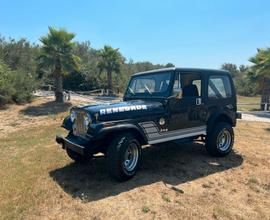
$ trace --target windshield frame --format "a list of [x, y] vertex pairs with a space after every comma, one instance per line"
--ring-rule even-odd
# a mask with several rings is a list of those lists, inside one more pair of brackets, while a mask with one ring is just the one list
[[[124, 96], [124, 98], [132, 99], [143, 98], [166, 98], [170, 96], [174, 79], [175, 71], [173, 70], [163, 70], [165, 71], [147, 73], [136, 75], [136, 74], [132, 76], [131, 77], [127, 86]], [[134, 78], [137, 78], [142, 77], [148, 75], [152, 75], [163, 74], [165, 73], [169, 73], [170, 75], [170, 81], [167, 90], [160, 95], [161, 94], [157, 95], [148, 93], [135, 94], [134, 96], [130, 91], [129, 93], [129, 89]]]

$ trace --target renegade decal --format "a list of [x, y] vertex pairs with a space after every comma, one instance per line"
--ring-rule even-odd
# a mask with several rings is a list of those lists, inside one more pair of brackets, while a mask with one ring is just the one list
[[129, 106], [117, 107], [102, 109], [100, 110], [99, 114], [102, 115], [111, 114], [121, 112], [133, 111], [138, 110], [146, 110], [147, 108], [147, 106], [145, 105], [132, 105], [134, 106]]

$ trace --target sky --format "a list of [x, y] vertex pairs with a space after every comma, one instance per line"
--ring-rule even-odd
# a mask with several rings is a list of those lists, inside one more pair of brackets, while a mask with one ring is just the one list
[[120, 52], [129, 60], [140, 61], [148, 61], [161, 64], [172, 63], [179, 67], [221, 68], [222, 63], [229, 62], [237, 64], [249, 64], [248, 59], [256, 53], [257, 48], [270, 47], [270, 0], [228, 0], [224, 1], [212, 0], [197, 1], [193, 0], [188, 1], [172, 0], [106, 0], [48, 0], [44, 1], [38, 0], [0, 0], [1, 11], [0, 16], [0, 34], [5, 37], [11, 37], [17, 39], [23, 37], [34, 43], [39, 43], [39, 38], [48, 32], [48, 25], [58, 28], [63, 27], [67, 30], [76, 34], [75, 41], [90, 41], [92, 47], [98, 49], [107, 44], [115, 48], [120, 48]]

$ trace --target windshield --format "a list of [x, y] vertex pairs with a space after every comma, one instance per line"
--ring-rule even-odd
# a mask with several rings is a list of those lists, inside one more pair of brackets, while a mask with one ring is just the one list
[[164, 96], [167, 94], [171, 79], [171, 72], [163, 72], [161, 73], [155, 73], [142, 75], [134, 76], [131, 80], [127, 89], [126, 95], [130, 96], [153, 96], [160, 97]]

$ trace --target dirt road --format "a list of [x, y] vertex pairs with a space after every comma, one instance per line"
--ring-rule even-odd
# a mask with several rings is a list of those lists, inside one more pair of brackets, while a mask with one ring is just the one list
[[265, 112], [253, 111], [251, 112], [242, 112], [242, 120], [247, 121], [261, 122], [265, 122], [270, 123], [270, 112]]

